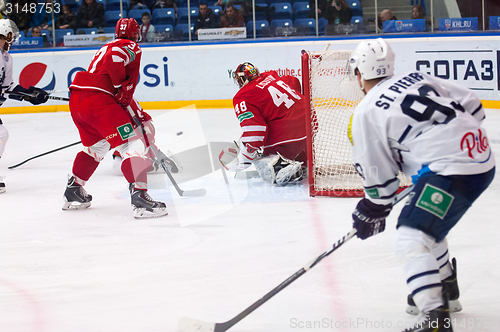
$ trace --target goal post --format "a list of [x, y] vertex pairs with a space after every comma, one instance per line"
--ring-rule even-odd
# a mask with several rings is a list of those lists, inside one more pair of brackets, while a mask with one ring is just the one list
[[[352, 164], [351, 151], [351, 144], [348, 137], [348, 132], [351, 118], [355, 108], [363, 98], [363, 93], [356, 83], [348, 78], [347, 66], [352, 50], [326, 50], [311, 52], [302, 50], [302, 82], [306, 103], [308, 159], [308, 168], [309, 190], [311, 196], [356, 197], [364, 196], [362, 181]], [[400, 173], [401, 187], [407, 186], [412, 182]]]

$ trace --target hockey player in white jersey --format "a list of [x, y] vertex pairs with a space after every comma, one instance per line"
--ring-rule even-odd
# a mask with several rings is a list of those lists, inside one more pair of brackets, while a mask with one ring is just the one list
[[390, 47], [383, 39], [379, 39], [361, 42], [352, 53], [349, 62], [349, 75], [367, 95], [354, 110], [349, 135], [352, 146], [353, 163], [361, 176], [366, 193], [353, 212], [353, 218], [358, 238], [365, 239], [385, 230], [385, 220], [391, 210], [391, 201], [399, 187], [398, 172], [411, 176], [415, 186], [398, 219], [395, 250], [402, 263], [408, 286], [410, 290], [409, 304], [415, 304], [423, 316], [420, 323], [405, 331], [412, 332], [453, 332], [449, 312], [460, 310], [455, 260], [450, 264], [446, 236], [473, 203], [489, 185], [494, 177], [495, 163], [485, 130], [481, 125], [486, 115], [478, 97], [470, 90], [452, 82], [430, 76], [417, 70], [394, 75], [394, 55]]
[[[4, 93], [9, 91], [9, 98], [21, 101], [24, 100], [28, 101], [35, 105], [43, 103], [48, 100], [48, 93], [41, 89], [32, 86], [26, 89], [20, 85], [15, 85], [13, 78], [13, 58], [8, 52], [12, 44], [19, 37], [19, 31], [15, 23], [9, 19], [0, 19], [0, 97], [0, 105], [2, 105], [5, 100]], [[0, 118], [0, 159], [3, 154], [9, 135]], [[6, 187], [0, 175], [0, 194], [6, 192]], [[17, 92], [18, 94], [13, 94]]]

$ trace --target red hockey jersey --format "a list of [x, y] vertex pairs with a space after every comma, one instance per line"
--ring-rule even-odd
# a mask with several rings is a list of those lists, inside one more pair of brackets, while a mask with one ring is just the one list
[[[280, 151], [280, 146], [294, 146], [293, 150], [299, 150], [306, 146], [305, 103], [304, 96], [292, 87], [301, 86], [296, 77], [290, 76], [280, 77], [274, 70], [264, 73], [241, 88], [233, 98], [233, 106], [243, 132], [241, 140], [251, 154], [254, 150], [261, 150], [264, 155], [279, 152], [285, 157], [293, 160], [302, 151], [291, 151], [288, 147]], [[299, 144], [287, 144], [289, 143], [301, 143]]]
[[138, 44], [132, 40], [124, 39], [115, 39], [102, 47], [94, 56], [87, 71], [77, 72], [69, 90], [76, 89], [94, 90], [108, 93], [114, 96], [124, 81], [131, 77], [135, 77], [134, 82], [137, 82], [139, 75], [140, 63], [142, 52]]

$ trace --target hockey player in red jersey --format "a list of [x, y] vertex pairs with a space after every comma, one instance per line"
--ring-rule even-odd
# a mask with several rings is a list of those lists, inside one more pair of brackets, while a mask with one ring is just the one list
[[131, 195], [131, 202], [135, 218], [147, 218], [167, 216], [166, 205], [161, 202], [153, 201], [147, 192], [147, 165], [145, 157], [145, 145], [140, 128], [135, 128], [135, 123], [126, 109], [131, 108], [142, 124], [151, 119], [138, 105], [133, 98], [138, 78], [142, 52], [137, 42], [139, 35], [139, 26], [133, 18], [122, 18], [117, 23], [115, 29], [116, 39], [103, 46], [94, 56], [87, 71], [78, 72], [70, 86], [70, 110], [74, 122], [79, 131], [84, 150], [78, 153], [74, 161], [72, 175], [69, 179], [64, 196], [65, 200], [63, 210], [81, 209], [90, 207], [92, 197], [83, 188], [96, 169], [100, 162], [111, 148], [116, 148], [123, 157], [121, 171], [128, 182]]
[[241, 146], [239, 152], [231, 148], [222, 151], [219, 158], [225, 168], [232, 171], [240, 171], [248, 167], [253, 163], [263, 180], [281, 185], [301, 180], [305, 175], [302, 165], [306, 160], [306, 140], [305, 107], [304, 97], [300, 92], [300, 82], [294, 76], [285, 76], [281, 77], [274, 71], [265, 72], [261, 74], [255, 66], [247, 62], [239, 64], [234, 73], [234, 80], [240, 89], [233, 99], [233, 106], [243, 132], [241, 139]]

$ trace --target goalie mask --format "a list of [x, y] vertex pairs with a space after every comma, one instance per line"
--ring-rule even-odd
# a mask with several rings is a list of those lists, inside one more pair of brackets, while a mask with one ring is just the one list
[[260, 73], [258, 69], [252, 64], [248, 62], [244, 62], [237, 66], [237, 68], [233, 73], [233, 78], [235, 82], [235, 83], [240, 89], [245, 85], [254, 79], [260, 76]]
[[19, 30], [17, 26], [12, 20], [8, 19], [0, 19], [0, 35], [4, 37], [6, 41], [3, 48], [6, 51], [8, 51], [12, 45], [15, 40], [19, 37]]
[[138, 24], [134, 18], [122, 18], [118, 20], [118, 21], [115, 27], [115, 34], [116, 38], [120, 38], [133, 40], [137, 42], [140, 40], [140, 28]]
[[385, 77], [393, 75], [395, 55], [388, 44], [381, 38], [376, 39], [377, 40], [362, 41], [351, 54], [348, 65], [348, 69], [349, 75], [352, 80], [357, 80], [357, 72], [359, 71], [363, 80], [368, 80]]

